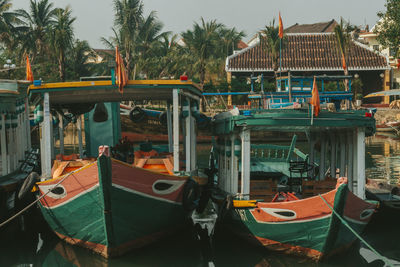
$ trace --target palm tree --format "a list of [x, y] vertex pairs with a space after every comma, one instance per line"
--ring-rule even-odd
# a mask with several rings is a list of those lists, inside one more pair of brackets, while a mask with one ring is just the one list
[[[87, 41], [75, 40], [72, 48], [68, 50], [67, 56], [66, 65], [69, 71], [73, 75], [72, 79], [79, 79], [80, 77], [89, 76], [94, 72], [99, 71], [95, 68], [99, 67], [98, 64], [92, 64], [88, 62], [92, 61], [93, 62], [95, 58], [94, 52], [89, 45]], [[102, 74], [104, 73], [99, 73]]]
[[272, 67], [274, 71], [275, 79], [276, 81], [277, 77], [277, 74], [279, 63], [280, 44], [279, 31], [279, 27], [275, 27], [275, 20], [273, 20], [270, 24], [269, 26], [265, 26], [265, 27], [262, 31], [261, 29], [259, 36], [261, 48], [266, 52], [268, 51], [270, 55], [272, 63]]
[[52, 25], [54, 23], [53, 16], [57, 10], [53, 8], [53, 4], [48, 2], [48, 0], [41, 0], [38, 2], [35, 0], [30, 0], [29, 12], [23, 9], [16, 10], [16, 13], [21, 20], [25, 29], [20, 36], [20, 41], [22, 49], [24, 49], [24, 53], [32, 55], [32, 63], [34, 60], [35, 56], [42, 56], [49, 55], [49, 43], [47, 42], [49, 33]]
[[16, 13], [14, 12], [9, 11], [12, 6], [12, 5], [9, 0], [0, 0], [0, 43], [3, 43], [10, 51], [13, 46], [14, 37], [15, 31], [15, 26], [19, 25], [21, 22], [17, 17]]
[[205, 22], [203, 18], [201, 18], [201, 25], [195, 22], [193, 26], [193, 30], [188, 30], [181, 34], [187, 49], [190, 53], [192, 57], [193, 61], [193, 67], [196, 72], [199, 73], [200, 82], [201, 86], [205, 86], [204, 85], [207, 69], [211, 64], [212, 66], [216, 57], [216, 52], [219, 48], [221, 38], [219, 34], [224, 27], [224, 25], [213, 20], [209, 22]]
[[141, 0], [114, 0], [114, 6], [115, 14], [114, 25], [115, 27], [114, 32], [116, 35], [115, 39], [118, 39], [120, 43], [119, 49], [123, 55], [126, 65], [128, 76], [131, 74], [132, 68], [132, 56], [136, 48], [136, 44], [138, 32], [139, 25], [143, 18], [143, 4]]
[[[352, 29], [352, 28], [348, 22], [344, 22], [343, 18], [341, 18], [340, 24], [335, 27], [334, 30], [335, 35], [337, 42], [337, 44], [341, 58], [344, 60], [343, 64], [347, 65], [346, 59], [350, 49], [351, 39], [350, 33]], [[348, 79], [345, 79], [345, 90], [348, 91], [349, 89], [348, 83]], [[348, 67], [344, 68], [344, 75], [349, 75], [348, 68], [346, 68]]]
[[76, 18], [72, 17], [72, 12], [69, 6], [64, 9], [60, 9], [62, 8], [57, 9], [54, 15], [55, 21], [52, 26], [51, 35], [51, 44], [55, 52], [57, 59], [59, 70], [59, 76], [61, 81], [65, 81], [65, 54], [68, 49], [72, 48], [74, 39], [74, 34], [72, 25]]

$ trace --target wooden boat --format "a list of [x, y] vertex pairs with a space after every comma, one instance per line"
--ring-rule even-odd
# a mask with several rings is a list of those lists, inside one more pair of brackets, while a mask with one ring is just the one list
[[[218, 193], [212, 198], [219, 203], [222, 224], [237, 234], [269, 249], [307, 257], [318, 260], [328, 257], [345, 249], [355, 241], [356, 237], [341, 220], [346, 222], [356, 233], [361, 233], [370, 220], [377, 207], [377, 201], [365, 201], [365, 148], [364, 137], [374, 134], [375, 120], [371, 117], [365, 115], [365, 111], [328, 112], [324, 110], [312, 122], [308, 110], [253, 110], [245, 112], [234, 111], [220, 114], [215, 117], [213, 128], [219, 144], [215, 157], [218, 168]], [[260, 131], [274, 132], [278, 135], [283, 132], [291, 132], [295, 134], [306, 133], [309, 148], [308, 155], [303, 154], [300, 158], [296, 156], [293, 139], [290, 146], [267, 144], [251, 145], [252, 133]], [[260, 166], [259, 161], [265, 167], [257, 172], [252, 171], [254, 166]], [[275, 172], [266, 171], [267, 164]], [[278, 171], [280, 176], [275, 176]], [[287, 183], [281, 184], [286, 179]]]
[[397, 225], [397, 219], [400, 215], [400, 194], [399, 187], [387, 184], [387, 180], [381, 179], [368, 179], [366, 186], [366, 197], [369, 199], [379, 201], [379, 211], [374, 216], [373, 221], [373, 225], [378, 227], [382, 225], [382, 223], [386, 225], [390, 224]]
[[0, 154], [0, 222], [4, 221], [14, 214], [20, 209], [19, 205], [25, 198], [27, 194], [25, 193], [18, 196], [23, 184], [32, 171], [36, 171], [39, 165], [38, 158], [38, 151], [31, 148], [31, 144], [29, 120], [29, 110], [27, 96], [28, 81], [22, 81], [0, 80]]
[[[44, 94], [44, 119], [41, 125], [43, 134], [42, 143], [42, 181], [37, 185], [41, 211], [48, 224], [59, 237], [69, 243], [85, 247], [107, 257], [118, 256], [133, 248], [144, 246], [182, 227], [188, 215], [196, 206], [199, 196], [199, 186], [208, 181], [198, 176], [196, 161], [196, 137], [193, 115], [190, 108], [201, 97], [201, 92], [193, 82], [176, 80], [172, 81], [149, 81], [129, 81], [122, 94], [118, 92], [117, 86], [108, 81], [45, 84], [30, 87], [30, 92], [33, 97]], [[145, 99], [150, 97], [168, 101], [168, 114], [169, 152], [159, 153], [153, 149], [149, 143], [142, 146], [141, 150], [135, 152], [134, 162], [128, 156], [125, 163], [112, 157], [119, 152], [133, 151], [128, 142], [117, 143], [121, 136], [120, 126], [114, 123], [119, 120], [119, 103], [105, 104], [108, 111], [103, 122], [96, 122], [96, 109], [85, 114], [86, 158], [82, 157], [83, 153], [82, 138], [79, 138], [80, 154], [67, 158], [62, 154], [50, 166], [52, 151], [50, 133], [47, 129], [50, 119], [49, 107], [67, 110], [69, 104], [84, 104], [135, 99]], [[180, 162], [179, 143], [179, 98], [185, 99], [189, 104], [189, 110], [183, 120], [185, 128], [185, 163]], [[61, 139], [64, 133], [60, 130]]]
[[396, 122], [398, 121], [394, 122], [389, 122], [382, 124], [380, 124], [376, 125], [376, 130], [379, 132], [398, 132], [400, 128], [400, 122]]

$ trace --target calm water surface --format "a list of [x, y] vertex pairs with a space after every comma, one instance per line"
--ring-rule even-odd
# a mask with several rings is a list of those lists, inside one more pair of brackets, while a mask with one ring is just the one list
[[[188, 230], [149, 246], [134, 251], [122, 257], [106, 261], [101, 257], [81, 248], [72, 246], [62, 242], [45, 228], [43, 221], [32, 226], [31, 230], [26, 233], [19, 233], [7, 238], [0, 231], [0, 266], [134, 266], [207, 266], [202, 251], [202, 247], [199, 242], [195, 241], [195, 234]], [[229, 232], [220, 227], [216, 231], [212, 244], [212, 249], [208, 250], [212, 257], [215, 266], [327, 266], [368, 266], [366, 262], [359, 254], [360, 246], [358, 242], [344, 253], [339, 256], [319, 264], [300, 258], [288, 256], [268, 251], [262, 248], [253, 246], [234, 236]], [[366, 173], [368, 178], [386, 179], [393, 184], [398, 183], [400, 176], [400, 141], [392, 137], [373, 137], [366, 140], [366, 164], [367, 168]], [[375, 249], [385, 256], [400, 261], [400, 226], [387, 227], [383, 225], [378, 229], [370, 229], [362, 235]], [[200, 160], [206, 163], [209, 146], [199, 146]], [[40, 235], [35, 231], [39, 226], [42, 230]]]

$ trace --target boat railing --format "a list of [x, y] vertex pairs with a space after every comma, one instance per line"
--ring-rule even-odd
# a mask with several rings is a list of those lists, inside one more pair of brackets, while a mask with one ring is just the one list
[[262, 158], [268, 161], [283, 161], [288, 162], [292, 160], [298, 161], [302, 160], [304, 161], [308, 160], [308, 155], [302, 152], [298, 149], [291, 146], [278, 145], [268, 144], [251, 144], [251, 157]]

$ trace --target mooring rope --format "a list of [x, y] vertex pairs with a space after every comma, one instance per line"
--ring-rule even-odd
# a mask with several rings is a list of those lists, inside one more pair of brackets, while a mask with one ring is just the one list
[[393, 266], [387, 259], [387, 258], [383, 256], [377, 251], [354, 230], [347, 222], [347, 221], [342, 218], [329, 204], [321, 195], [320, 193], [319, 196], [329, 208], [340, 220], [357, 238], [361, 241], [373, 252], [386, 264], [389, 266]]
[[0, 224], [0, 228], [7, 224], [7, 223], [11, 221], [23, 213], [39, 201], [49, 193], [57, 186], [61, 183], [68, 177], [74, 173], [76, 172], [74, 171], [69, 173], [65, 176], [56, 184], [44, 194], [40, 197], [31, 203], [23, 209], [5, 221]]

